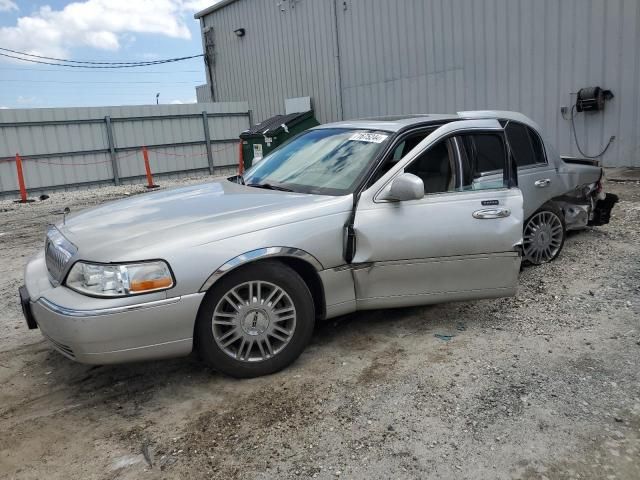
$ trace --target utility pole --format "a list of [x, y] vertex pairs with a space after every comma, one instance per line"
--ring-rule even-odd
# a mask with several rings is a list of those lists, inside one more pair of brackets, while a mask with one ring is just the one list
[[[215, 51], [214, 32], [212, 27], [206, 27], [202, 29], [203, 34], [204, 52], [204, 58], [206, 69], [208, 76], [208, 81], [210, 92], [210, 101], [215, 103], [215, 76], [214, 72], [215, 62]], [[201, 26], [205, 25], [201, 18]]]

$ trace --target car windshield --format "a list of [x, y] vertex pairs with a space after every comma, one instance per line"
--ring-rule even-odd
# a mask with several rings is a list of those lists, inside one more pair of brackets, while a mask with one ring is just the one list
[[331, 195], [342, 195], [351, 193], [366, 170], [390, 135], [388, 132], [357, 129], [329, 128], [307, 131], [272, 152], [247, 172], [244, 176], [245, 185], [251, 186], [300, 192]]

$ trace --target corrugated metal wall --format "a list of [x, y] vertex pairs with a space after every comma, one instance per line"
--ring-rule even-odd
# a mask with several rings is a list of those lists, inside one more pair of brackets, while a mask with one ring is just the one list
[[203, 112], [206, 112], [211, 145], [212, 161], [215, 170], [237, 164], [238, 135], [250, 125], [247, 102], [229, 102], [185, 105], [135, 106], [87, 108], [0, 110], [0, 196], [15, 196], [18, 188], [15, 160], [16, 152], [21, 154], [26, 187], [33, 192], [114, 182], [113, 160], [109, 144], [107, 116], [110, 119], [116, 168], [122, 182], [136, 181], [145, 174], [142, 146], [147, 146], [151, 168], [154, 174], [205, 171], [210, 168], [205, 136]]
[[211, 93], [210, 86], [207, 84], [196, 86], [196, 97], [198, 103], [207, 103], [212, 101], [211, 97]]
[[[616, 97], [606, 105], [605, 112], [576, 117], [578, 139], [586, 153], [598, 153], [612, 135], [618, 137], [603, 159], [606, 166], [640, 166], [640, 0], [396, 0], [297, 0], [286, 2], [271, 0], [239, 0], [204, 17], [204, 24], [213, 28], [216, 56], [214, 72], [216, 100], [247, 100], [257, 121], [284, 111], [284, 98], [311, 95], [319, 121], [398, 113], [443, 113], [475, 109], [500, 109], [521, 111], [538, 122], [561, 153], [579, 155], [571, 136], [570, 123], [560, 115], [560, 106], [571, 106], [578, 88], [598, 85], [612, 90]], [[246, 37], [236, 38], [233, 29], [246, 28]], [[342, 87], [343, 116], [340, 110], [339, 83]]]
[[[215, 101], [248, 100], [256, 123], [278, 113], [284, 113], [284, 98], [311, 96], [315, 101], [315, 107], [318, 117], [325, 120], [335, 118], [339, 107], [338, 103], [337, 66], [333, 44], [335, 36], [335, 22], [332, 3], [325, 1], [301, 1], [246, 0], [233, 3], [204, 18], [204, 28], [212, 27], [211, 38], [215, 45], [214, 71]], [[234, 29], [244, 28], [247, 34], [241, 38], [234, 35]]]

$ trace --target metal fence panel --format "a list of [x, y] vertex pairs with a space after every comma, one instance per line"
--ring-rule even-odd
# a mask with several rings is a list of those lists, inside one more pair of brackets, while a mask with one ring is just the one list
[[[237, 164], [238, 138], [240, 133], [249, 127], [249, 115], [247, 102], [226, 102], [183, 105], [133, 106], [82, 108], [0, 110], [0, 198], [17, 196], [18, 184], [14, 159], [16, 153], [21, 154], [27, 190], [36, 192], [115, 182], [115, 172], [119, 181], [126, 183], [145, 174], [142, 147], [147, 146], [153, 174], [175, 174], [209, 170], [209, 162], [206, 141], [204, 115], [209, 129], [213, 167], [217, 170]], [[109, 127], [111, 131], [116, 172], [110, 148]]]

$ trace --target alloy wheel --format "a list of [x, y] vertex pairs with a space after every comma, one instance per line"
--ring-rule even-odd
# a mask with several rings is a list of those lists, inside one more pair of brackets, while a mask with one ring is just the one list
[[263, 281], [250, 281], [231, 288], [219, 301], [213, 313], [212, 326], [214, 340], [224, 353], [234, 359], [246, 362], [260, 362], [272, 358], [285, 348], [293, 336], [296, 326], [296, 311], [293, 301], [284, 289], [272, 283]]
[[524, 229], [523, 242], [524, 255], [532, 264], [540, 264], [548, 262], [554, 259], [561, 249], [564, 237], [564, 228], [561, 220], [558, 215], [550, 211], [542, 211], [537, 213], [529, 219]]

